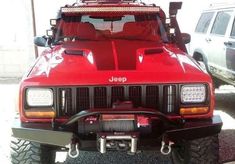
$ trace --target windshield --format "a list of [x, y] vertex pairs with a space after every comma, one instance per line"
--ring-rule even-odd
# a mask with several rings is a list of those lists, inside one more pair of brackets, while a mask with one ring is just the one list
[[141, 15], [115, 15], [110, 16], [104, 15], [105, 16], [87, 15], [64, 15], [58, 20], [57, 25], [55, 36], [55, 41], [79, 40], [94, 40], [117, 39], [140, 40], [149, 41], [166, 42], [168, 41], [165, 29], [159, 16], [155, 14], [154, 15], [146, 14]]

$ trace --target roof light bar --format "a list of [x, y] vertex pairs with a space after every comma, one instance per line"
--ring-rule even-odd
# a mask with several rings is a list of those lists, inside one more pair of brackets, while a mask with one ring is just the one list
[[108, 12], [131, 12], [138, 13], [145, 12], [156, 13], [160, 11], [160, 8], [158, 7], [131, 7], [125, 6], [127, 7], [121, 6], [123, 7], [62, 7], [61, 10], [62, 13], [91, 13]]
[[137, 0], [82, 0], [82, 3], [133, 3]]

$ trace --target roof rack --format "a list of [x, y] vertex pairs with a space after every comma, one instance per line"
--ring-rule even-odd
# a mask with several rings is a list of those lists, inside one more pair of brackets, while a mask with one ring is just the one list
[[232, 6], [230, 7], [235, 6], [234, 2], [219, 2], [217, 3], [211, 3], [209, 6], [212, 8], [220, 8], [227, 7]]

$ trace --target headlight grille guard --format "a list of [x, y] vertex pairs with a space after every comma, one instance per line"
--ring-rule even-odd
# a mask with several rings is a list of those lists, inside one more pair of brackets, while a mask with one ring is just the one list
[[169, 119], [166, 115], [153, 109], [146, 108], [142, 108], [124, 109], [115, 110], [111, 108], [112, 109], [95, 109], [85, 110], [78, 113], [73, 116], [68, 120], [61, 125], [60, 126], [61, 128], [65, 128], [75, 123], [80, 120], [90, 116], [106, 114], [125, 114], [146, 115], [159, 118], [162, 121], [166, 124], [166, 127], [171, 128], [179, 128], [183, 126], [185, 121], [182, 117], [173, 121], [174, 120]]

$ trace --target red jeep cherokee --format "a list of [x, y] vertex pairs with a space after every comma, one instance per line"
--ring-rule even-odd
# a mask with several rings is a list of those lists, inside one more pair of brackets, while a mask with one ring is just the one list
[[181, 3], [171, 3], [168, 20], [160, 7], [153, 5], [148, 5], [130, 0], [113, 1], [101, 0], [92, 1], [85, 0], [81, 3], [62, 7], [59, 12], [58, 18], [50, 21], [52, 26], [47, 37], [35, 37], [35, 45], [48, 47], [38, 58], [35, 64], [23, 79], [20, 86], [19, 105], [20, 118], [16, 120], [12, 128], [13, 136], [11, 143], [11, 155], [12, 163], [54, 163], [56, 150], [67, 150], [70, 157], [76, 158], [81, 150], [97, 150], [101, 153], [112, 150], [122, 150], [134, 155], [138, 151], [151, 148], [160, 150], [163, 155], [171, 155], [172, 163], [218, 163], [218, 137], [222, 124], [220, 117], [213, 115], [214, 105], [214, 95], [211, 77], [187, 53], [184, 44], [190, 42], [190, 35], [180, 33], [176, 18], [177, 10], [181, 8]]

